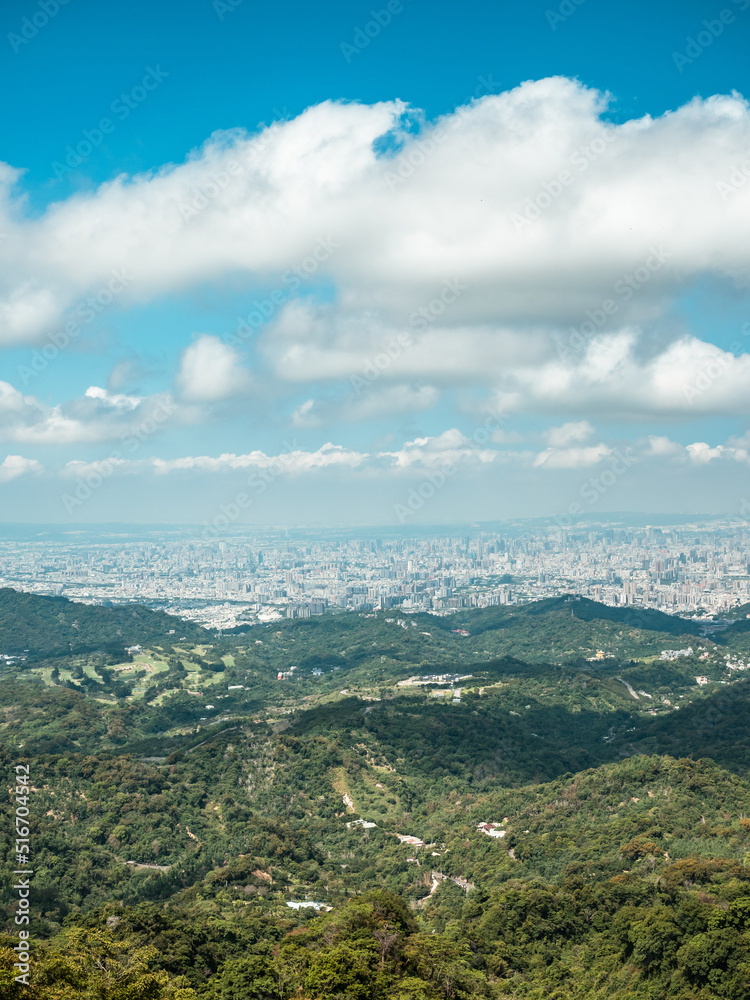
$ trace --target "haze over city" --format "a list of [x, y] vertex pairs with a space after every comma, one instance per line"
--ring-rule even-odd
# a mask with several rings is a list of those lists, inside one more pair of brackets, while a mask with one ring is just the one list
[[0, 586], [110, 607], [135, 603], [163, 610], [210, 628], [232, 629], [330, 613], [399, 611], [446, 616], [460, 609], [512, 605], [575, 594], [613, 606], [641, 607], [712, 620], [750, 601], [750, 570], [747, 522], [637, 524], [630, 522], [580, 523], [573, 528], [519, 521], [484, 527], [463, 525], [450, 535], [433, 528], [412, 536], [404, 531], [381, 535], [342, 531], [235, 530], [222, 533], [155, 526], [138, 531], [123, 525], [85, 531], [41, 530], [18, 534], [0, 543]]

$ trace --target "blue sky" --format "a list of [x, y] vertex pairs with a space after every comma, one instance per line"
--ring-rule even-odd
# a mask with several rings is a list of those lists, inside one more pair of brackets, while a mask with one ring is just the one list
[[5, 520], [396, 523], [547, 515], [566, 521], [601, 509], [740, 514], [748, 479], [750, 132], [746, 56], [750, 32], [750, 0], [650, 4], [419, 2], [309, 4], [178, 0], [121, 2], [9, 0], [0, 14], [4, 94], [0, 188], [0, 506]]

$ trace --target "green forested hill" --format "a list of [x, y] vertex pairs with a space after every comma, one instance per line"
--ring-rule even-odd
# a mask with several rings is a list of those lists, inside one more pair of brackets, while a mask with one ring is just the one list
[[[567, 600], [438, 617], [387, 614], [290, 621], [223, 638], [143, 610], [95, 608], [4, 591], [0, 595], [4, 630], [15, 620], [42, 635], [74, 614], [83, 644], [72, 649], [40, 641], [29, 660], [0, 669], [0, 765], [10, 788], [16, 763], [29, 764], [32, 782], [34, 986], [13, 983], [11, 937], [0, 938], [0, 994], [3, 998], [275, 1000], [425, 1000], [503, 997], [606, 1000], [742, 1000], [750, 994], [750, 710], [741, 652], [687, 622]], [[11, 929], [15, 904], [12, 841], [1, 837], [0, 899]], [[0, 806], [1, 829], [13, 828], [10, 796]], [[145, 646], [133, 660], [120, 660], [124, 642]], [[694, 652], [666, 661], [660, 650], [687, 646]], [[290, 903], [315, 902], [331, 910], [293, 909]]]
[[542, 617], [546, 624], [559, 624], [567, 618], [579, 622], [608, 622], [650, 632], [659, 632], [665, 635], [701, 635], [701, 624], [691, 620], [669, 615], [656, 610], [633, 607], [611, 607], [577, 595], [568, 597], [550, 598], [524, 605], [491, 608], [478, 612], [464, 612], [443, 620], [446, 626], [456, 628], [456, 622], [465, 621], [467, 629], [472, 625], [475, 631], [485, 631], [524, 620], [530, 624]]
[[136, 605], [124, 608], [94, 606], [70, 601], [65, 598], [33, 595], [6, 588], [0, 588], [0, 652], [12, 655], [28, 652], [34, 655], [56, 655], [168, 641], [170, 630], [195, 642], [201, 641], [201, 629], [160, 612], [154, 612]]
[[[432, 662], [449, 662], [471, 654], [514, 655], [533, 661], [559, 662], [593, 655], [600, 649], [620, 656], [657, 654], [665, 648], [696, 643], [703, 634], [703, 624], [656, 611], [633, 608], [614, 608], [581, 598], [556, 598], [528, 604], [459, 611], [447, 618], [423, 614], [405, 616], [396, 612], [382, 612], [374, 616], [328, 616], [294, 623], [295, 634], [320, 647], [322, 656], [326, 643], [337, 651], [340, 642], [350, 646], [360, 641], [380, 647], [377, 652], [390, 651], [397, 637], [396, 648], [408, 647], [412, 663], [418, 650], [423, 650]], [[394, 622], [406, 620], [409, 627], [400, 629]], [[717, 633], [716, 642], [722, 642], [724, 633]], [[455, 630], [468, 631], [468, 636], [460, 636]]]

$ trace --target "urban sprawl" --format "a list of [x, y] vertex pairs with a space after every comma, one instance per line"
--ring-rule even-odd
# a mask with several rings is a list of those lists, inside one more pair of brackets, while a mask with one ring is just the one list
[[750, 532], [746, 525], [712, 523], [666, 527], [626, 527], [601, 524], [579, 529], [527, 528], [517, 524], [491, 532], [475, 529], [470, 534], [405, 537], [351, 537], [252, 530], [223, 540], [207, 539], [170, 529], [95, 538], [75, 534], [0, 542], [0, 585], [40, 594], [60, 595], [87, 603], [119, 604], [133, 601], [220, 629], [337, 611], [366, 613], [397, 608], [404, 612], [452, 613], [461, 608], [521, 603], [573, 592], [610, 605], [638, 605], [674, 613], [715, 616], [750, 600]]

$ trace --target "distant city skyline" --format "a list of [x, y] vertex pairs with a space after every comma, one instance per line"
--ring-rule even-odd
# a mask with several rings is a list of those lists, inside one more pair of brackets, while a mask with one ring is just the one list
[[5, 109], [0, 158], [0, 518], [9, 522], [90, 524], [116, 521], [196, 524], [215, 533], [252, 524], [409, 526], [541, 516], [571, 527], [606, 510], [744, 518], [750, 514], [750, 114], [747, 60], [750, 0], [731, 0], [719, 11], [704, 2], [605, 9], [594, 4], [418, 4], [402, 0], [372, 7], [347, 0], [324, 5], [162, 0], [36, 4], [18, 1], [3, 7], [1, 81], [18, 99]]
[[227, 629], [272, 623], [283, 618], [307, 618], [332, 612], [453, 614], [462, 609], [518, 604], [575, 594], [609, 605], [650, 608], [672, 613], [714, 618], [750, 602], [749, 525], [720, 522], [655, 526], [586, 524], [571, 528], [518, 523], [486, 530], [474, 526], [414, 535], [271, 531], [235, 531], [228, 537], [213, 537], [198, 529], [181, 531], [153, 528], [144, 534], [135, 529], [109, 532], [51, 532], [0, 541], [0, 586], [89, 603], [125, 604], [134, 602], [157, 608], [211, 628]]

